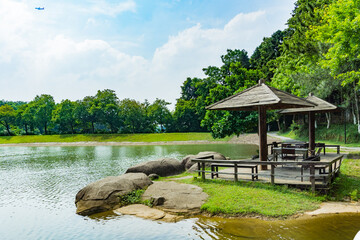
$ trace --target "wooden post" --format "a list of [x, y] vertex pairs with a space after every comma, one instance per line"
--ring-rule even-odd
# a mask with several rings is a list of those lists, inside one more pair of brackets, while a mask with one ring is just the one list
[[308, 113], [309, 121], [309, 148], [310, 150], [314, 150], [315, 148], [315, 114], [314, 112], [310, 112]]
[[236, 183], [238, 180], [238, 172], [237, 163], [234, 163], [234, 179]]
[[198, 171], [198, 176], [202, 175], [201, 174], [200, 169], [201, 171], [201, 166], [199, 161], [198, 164], [197, 162], [199, 173]]
[[[267, 161], [268, 152], [267, 145], [267, 137], [266, 118], [266, 108], [263, 106], [259, 106], [258, 111], [259, 116], [258, 117], [258, 132], [260, 141], [259, 146], [259, 155], [260, 161]], [[261, 165], [261, 170], [267, 170], [267, 165]]]
[[273, 164], [271, 164], [271, 184], [272, 184], [276, 183], [274, 182], [275, 176], [274, 177], [275, 169], [275, 165]]
[[312, 193], [315, 193], [315, 167], [312, 163], [310, 166], [310, 178]]
[[202, 167], [202, 179], [205, 180], [205, 162], [203, 162], [201, 163]]

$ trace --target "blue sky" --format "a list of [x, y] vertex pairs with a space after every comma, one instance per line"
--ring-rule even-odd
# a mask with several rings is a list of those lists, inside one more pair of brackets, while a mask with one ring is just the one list
[[[18, 1], [12, 0], [1, 0], [0, 5], [0, 91], [0, 99], [30, 101], [37, 95], [45, 93], [53, 95], [57, 103], [64, 99], [77, 100], [89, 95], [94, 95], [98, 89], [114, 89], [120, 99], [129, 98], [139, 100], [161, 98], [173, 103], [180, 95], [180, 86], [187, 77], [203, 77], [202, 68], [212, 65], [221, 65], [220, 57], [228, 49], [246, 49], [250, 55], [261, 42], [263, 37], [269, 36], [278, 29], [284, 29], [286, 21], [290, 16], [295, 0], [228, 0], [224, 1], [216, 0], [200, 1], [162, 0], [126, 0], [122, 1], [106, 0], [53, 1], [37, 0]], [[44, 11], [35, 10], [35, 7], [45, 7]]]

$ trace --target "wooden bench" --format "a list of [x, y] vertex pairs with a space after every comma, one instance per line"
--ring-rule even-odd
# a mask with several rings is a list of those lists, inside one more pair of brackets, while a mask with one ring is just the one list
[[[217, 178], [219, 173], [218, 168], [221, 167], [231, 167], [235, 168], [236, 165], [236, 168], [250, 168], [252, 173], [252, 181], [256, 180], [254, 179], [258, 180], [258, 169], [257, 165], [241, 165], [226, 163], [215, 163], [211, 164], [211, 178], [213, 179], [215, 175]], [[236, 171], [234, 171], [235, 179], [237, 179], [237, 169], [233, 169]]]

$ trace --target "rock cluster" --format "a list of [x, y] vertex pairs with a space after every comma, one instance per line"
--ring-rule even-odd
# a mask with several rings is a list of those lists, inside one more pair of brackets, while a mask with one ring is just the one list
[[[208, 196], [197, 186], [186, 184], [181, 184], [173, 182], [156, 182], [153, 184], [151, 180], [160, 177], [174, 175], [187, 171], [192, 171], [196, 170], [197, 164], [192, 163], [191, 159], [197, 158], [210, 159], [219, 159], [224, 160], [226, 159], [222, 154], [214, 152], [201, 152], [196, 155], [188, 155], [181, 161], [171, 158], [164, 158], [139, 164], [128, 169], [124, 175], [107, 177], [98, 181], [91, 183], [79, 191], [76, 196], [75, 203], [77, 208], [76, 213], [82, 215], [89, 215], [105, 211], [112, 210], [119, 208], [120, 201], [119, 197], [138, 189], [147, 189], [143, 195], [143, 200], [150, 200], [154, 205], [166, 211], [185, 213], [192, 213], [200, 211], [200, 207], [204, 203]], [[168, 219], [168, 217], [172, 219], [170, 215], [163, 214], [155, 211], [155, 218], [159, 219], [161, 218]], [[127, 212], [134, 208], [125, 208], [125, 210], [120, 210]]]

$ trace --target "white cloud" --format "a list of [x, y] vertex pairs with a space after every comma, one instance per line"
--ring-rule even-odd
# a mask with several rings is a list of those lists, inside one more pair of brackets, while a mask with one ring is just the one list
[[[131, 98], [142, 101], [146, 98], [151, 101], [157, 98], [162, 98], [173, 103], [180, 95], [180, 87], [187, 77], [203, 77], [202, 68], [212, 65], [221, 65], [220, 56], [226, 53], [226, 49], [246, 49], [250, 54], [261, 42], [263, 37], [269, 36], [275, 31], [283, 28], [288, 17], [283, 13], [290, 12], [291, 8], [282, 10], [281, 14], [273, 8], [271, 11], [263, 10], [246, 14], [240, 13], [232, 19], [222, 28], [204, 29], [199, 23], [170, 37], [166, 43], [156, 49], [151, 59], [147, 59], [141, 56], [133, 56], [120, 51], [119, 48], [102, 39], [80, 39], [65, 32], [57, 33], [38, 20], [32, 8], [21, 2], [2, 0], [0, 4], [0, 53], [0, 99], [15, 100], [31, 100], [38, 94], [46, 93], [53, 95], [58, 102], [66, 98], [74, 100], [81, 99], [88, 95], [94, 95], [97, 90], [109, 88], [115, 90], [120, 98]], [[95, 9], [100, 13], [117, 14], [123, 11], [135, 11], [135, 6], [131, 0], [125, 4], [114, 7], [104, 5]], [[86, 18], [83, 23], [94, 24], [94, 19]]]
[[121, 13], [129, 11], [134, 12], [136, 11], [136, 4], [133, 0], [125, 1], [127, 2], [122, 2], [115, 4], [110, 4], [103, 0], [99, 0], [95, 1], [93, 6], [92, 6], [90, 11], [100, 14], [108, 15], [113, 17]]

